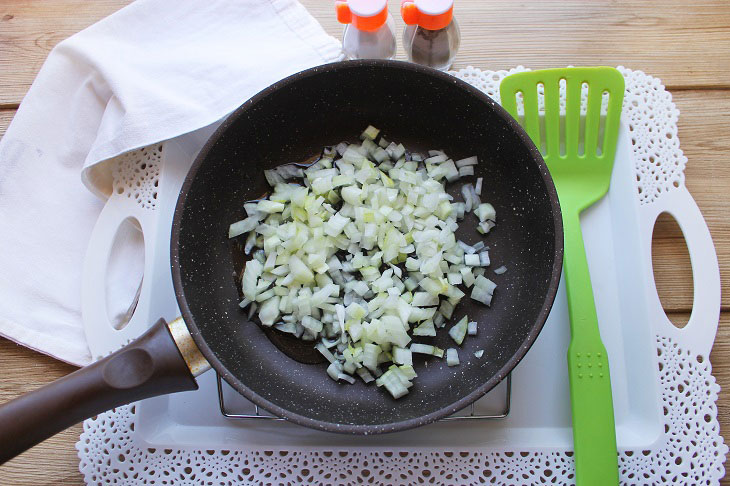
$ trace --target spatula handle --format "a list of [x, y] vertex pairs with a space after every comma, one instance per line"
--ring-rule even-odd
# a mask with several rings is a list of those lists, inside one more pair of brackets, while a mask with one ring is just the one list
[[611, 386], [607, 354], [600, 335], [590, 277], [580, 225], [579, 213], [570, 214], [563, 212], [565, 242], [564, 265], [571, 329], [571, 341], [568, 353], [568, 358], [576, 471], [576, 486], [618, 485], [618, 462]]

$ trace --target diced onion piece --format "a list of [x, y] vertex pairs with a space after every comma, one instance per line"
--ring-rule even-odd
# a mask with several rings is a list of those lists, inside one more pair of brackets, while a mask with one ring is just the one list
[[507, 270], [506, 265], [505, 267], [504, 265], [499, 267], [494, 270], [494, 273], [498, 275], [504, 274]]
[[478, 164], [478, 160], [477, 156], [473, 156], [458, 160], [455, 163], [458, 168], [460, 168], [468, 166], [473, 166]]
[[473, 176], [474, 174], [474, 170], [473, 166], [465, 166], [458, 169], [458, 173], [459, 177]]
[[460, 269], [460, 273], [462, 277], [463, 282], [466, 287], [470, 287], [474, 284], [475, 280], [475, 278], [470, 267], [465, 267]]
[[339, 380], [342, 380], [347, 382], [351, 384], [353, 384], [355, 383], [355, 379], [351, 376], [344, 373], [338, 373], [337, 377], [338, 377]]
[[260, 200], [257, 205], [258, 211], [265, 213], [279, 213], [284, 211], [285, 207], [284, 203], [266, 200]]
[[439, 300], [437, 296], [431, 294], [426, 292], [417, 292], [413, 294], [413, 298], [411, 302], [411, 306], [434, 306], [439, 304]]
[[427, 345], [418, 343], [414, 343], [410, 345], [410, 351], [413, 353], [430, 355], [442, 358], [444, 353], [442, 349], [431, 345]]
[[495, 226], [494, 222], [489, 220], [484, 222], [480, 222], [477, 229], [479, 233], [484, 234], [485, 234], [489, 233], [491, 229]]
[[464, 257], [464, 264], [468, 266], [480, 266], [480, 256], [477, 254], [465, 254]]
[[453, 314], [454, 306], [448, 301], [443, 301], [440, 306], [439, 309], [439, 313], [445, 317], [447, 319], [451, 318], [452, 314]]
[[477, 287], [483, 288], [491, 295], [497, 287], [496, 283], [495, 283], [482, 275], [476, 276], [475, 285]]
[[485, 351], [480, 349], [473, 353], [476, 358], [481, 358], [483, 356], [484, 352]]
[[436, 332], [433, 320], [427, 320], [413, 330], [413, 336], [429, 336], [431, 337], [436, 336]]
[[489, 266], [490, 264], [490, 260], [488, 251], [485, 251], [478, 254], [479, 258], [479, 266], [484, 267]]
[[471, 212], [474, 205], [474, 200], [472, 194], [473, 187], [469, 184], [465, 184], [461, 189], [462, 196], [464, 197], [465, 207], [465, 212], [467, 213]]
[[366, 384], [375, 381], [375, 379], [371, 374], [365, 367], [361, 367], [356, 370], [356, 372], [363, 380]]
[[278, 318], [280, 314], [279, 308], [280, 296], [272, 296], [270, 299], [261, 304], [261, 307], [258, 313], [260, 319], [262, 324], [266, 326], [271, 326], [275, 323]]
[[468, 324], [468, 318], [469, 317], [465, 316], [449, 330], [449, 335], [458, 345], [462, 344], [467, 332]]
[[288, 262], [289, 268], [291, 273], [290, 274], [295, 282], [302, 284], [306, 284], [310, 283], [314, 281], [314, 275], [312, 271], [295, 255], [290, 255]]
[[474, 286], [470, 295], [471, 299], [475, 300], [484, 304], [490, 307], [492, 299], [492, 294], [489, 294], [484, 288], [480, 287]]
[[477, 322], [475, 321], [469, 321], [467, 325], [467, 335], [472, 336], [478, 335], [477, 334]]
[[379, 133], [379, 129], [376, 128], [371, 125], [370, 125], [362, 132], [361, 137], [361, 139], [368, 139], [373, 140], [377, 137]]
[[481, 203], [474, 211], [475, 215], [479, 218], [480, 222], [483, 222], [488, 220], [492, 221], [496, 221], [496, 210], [491, 204], [487, 203]]
[[435, 164], [444, 162], [448, 160], [448, 157], [444, 154], [442, 153], [425, 159], [424, 163], [429, 164]]
[[446, 350], [446, 361], [448, 366], [450, 367], [454, 366], [458, 366], [460, 362], [459, 361], [458, 353], [457, 349], [454, 348], [450, 348]]
[[233, 238], [242, 234], [249, 232], [253, 230], [257, 227], [259, 223], [259, 219], [254, 217], [249, 217], [237, 222], [230, 225], [229, 230], [229, 238]]
[[476, 182], [475, 185], [475, 193], [481, 197], [482, 191], [483, 178], [479, 177]]
[[391, 394], [393, 398], [397, 399], [407, 394], [408, 390], [399, 376], [390, 369], [376, 380], [376, 385], [384, 387]]
[[400, 365], [413, 365], [412, 358], [412, 354], [411, 350], [398, 347], [394, 347], [392, 351], [393, 361]]
[[334, 356], [326, 346], [321, 343], [320, 343], [315, 346], [315, 348], [331, 363], [335, 363], [336, 359]]

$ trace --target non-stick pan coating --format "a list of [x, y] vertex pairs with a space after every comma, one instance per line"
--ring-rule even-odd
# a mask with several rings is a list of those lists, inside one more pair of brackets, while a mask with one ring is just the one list
[[[299, 73], [264, 90], [235, 111], [205, 146], [185, 182], [176, 210], [172, 236], [172, 267], [177, 296], [185, 320], [204, 355], [233, 387], [256, 404], [296, 423], [326, 430], [353, 433], [379, 433], [411, 428], [448, 415], [474, 401], [496, 385], [524, 356], [543, 326], [556, 293], [562, 261], [562, 225], [555, 189], [538, 151], [515, 121], [488, 97], [455, 77], [403, 62], [359, 61], [331, 64]], [[468, 337], [459, 351], [461, 366], [449, 368], [443, 359], [416, 360], [417, 379], [409, 394], [395, 402], [385, 391], [358, 381], [353, 385], [335, 383], [325, 373], [326, 364], [301, 364], [279, 351], [238, 306], [238, 295], [227, 232], [229, 224], [244, 217], [243, 202], [260, 196], [267, 187], [262, 171], [284, 163], [302, 161], [320, 152], [323, 146], [354, 139], [369, 123], [379, 128], [388, 140], [401, 142], [409, 149], [443, 148], [454, 159], [475, 155], [481, 160], [475, 171], [484, 179], [482, 200], [495, 205], [499, 225], [483, 240], [491, 249], [492, 266], [486, 274], [499, 285], [490, 309], [465, 297], [452, 322], [466, 313], [480, 324], [477, 337]], [[443, 329], [436, 338], [416, 338], [416, 342], [431, 342], [443, 348], [455, 346]], [[460, 237], [476, 243], [477, 232], [460, 228]], [[499, 277], [490, 269], [504, 264], [509, 270]], [[479, 360], [472, 354], [481, 348], [485, 355]]]

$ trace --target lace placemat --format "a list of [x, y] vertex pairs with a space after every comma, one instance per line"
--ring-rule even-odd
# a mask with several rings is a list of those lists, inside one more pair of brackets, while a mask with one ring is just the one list
[[[574, 485], [574, 464], [571, 450], [527, 451], [506, 449], [498, 452], [410, 451], [373, 448], [356, 450], [310, 451], [301, 449], [282, 451], [161, 449], [148, 447], [134, 435], [136, 405], [127, 405], [85, 421], [84, 430], [77, 445], [81, 471], [87, 484], [206, 485], [277, 485], [282, 484], [341, 485], [483, 484]], [[683, 346], [681, 335], [657, 331], [655, 351], [658, 357], [658, 374], [663, 405], [664, 436], [649, 450], [621, 450], [619, 454], [620, 482], [627, 485], [716, 485], [724, 475], [724, 462], [728, 449], [720, 434], [716, 404], [719, 388], [712, 374], [708, 356], [695, 353], [691, 345]], [[627, 82], [623, 115], [628, 123], [633, 145], [638, 198], [643, 205], [652, 204], [673, 191], [684, 190], [684, 169], [687, 160], [680, 149], [677, 134], [678, 111], [669, 94], [659, 80], [642, 72], [619, 67]], [[499, 101], [499, 85], [504, 76], [527, 69], [520, 67], [507, 71], [484, 71], [470, 67], [453, 73]]]

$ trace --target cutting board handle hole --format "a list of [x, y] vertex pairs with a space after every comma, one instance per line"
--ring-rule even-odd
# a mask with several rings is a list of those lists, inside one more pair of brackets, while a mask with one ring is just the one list
[[133, 217], [128, 217], [121, 222], [117, 229], [107, 262], [105, 277], [106, 312], [110, 323], [115, 330], [121, 330], [130, 322], [138, 302], [144, 273], [145, 253], [144, 237], [139, 221]]
[[662, 212], [658, 217], [653, 228], [652, 249], [652, 262], [654, 277], [659, 298], [668, 317], [674, 326], [681, 329], [687, 325], [691, 314], [694, 291], [694, 286], [690, 256], [684, 235], [679, 225], [673, 216], [666, 212]]

